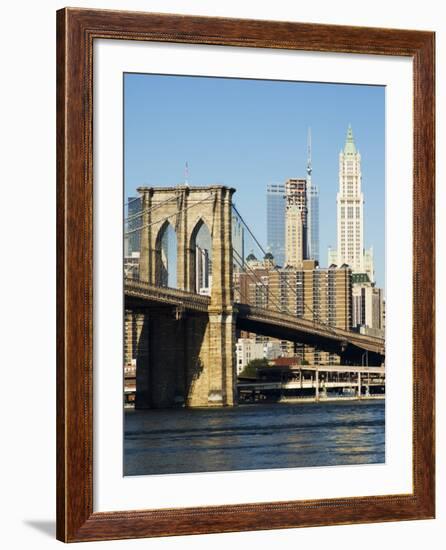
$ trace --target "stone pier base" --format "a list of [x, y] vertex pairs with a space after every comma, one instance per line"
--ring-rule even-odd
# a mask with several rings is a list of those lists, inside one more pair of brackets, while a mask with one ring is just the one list
[[[167, 308], [137, 316], [137, 329], [134, 333], [138, 340], [136, 358], [137, 365], [135, 405], [137, 409], [154, 408], [193, 407], [216, 407], [233, 406], [235, 402], [235, 369], [233, 368], [234, 354], [235, 331], [232, 314], [190, 315], [177, 319], [173, 310]], [[131, 314], [128, 314], [127, 324], [132, 322]]]

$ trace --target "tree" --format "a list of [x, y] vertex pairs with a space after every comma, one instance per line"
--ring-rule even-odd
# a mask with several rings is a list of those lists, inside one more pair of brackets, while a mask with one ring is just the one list
[[268, 360], [265, 358], [261, 359], [254, 359], [249, 362], [244, 368], [242, 372], [240, 373], [239, 377], [253, 378], [257, 378], [257, 368], [264, 368], [269, 366]]

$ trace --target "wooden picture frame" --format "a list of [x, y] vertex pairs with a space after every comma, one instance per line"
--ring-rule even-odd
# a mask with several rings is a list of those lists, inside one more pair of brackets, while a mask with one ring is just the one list
[[[433, 518], [435, 506], [434, 443], [434, 327], [434, 63], [435, 35], [431, 32], [263, 21], [67, 8], [57, 12], [57, 539], [68, 542], [223, 532]], [[100, 39], [150, 41], [348, 53], [407, 56], [413, 60], [414, 133], [413, 170], [414, 178], [413, 239], [413, 492], [409, 494], [201, 507], [193, 508], [104, 512], [93, 512], [93, 259], [93, 41]]]

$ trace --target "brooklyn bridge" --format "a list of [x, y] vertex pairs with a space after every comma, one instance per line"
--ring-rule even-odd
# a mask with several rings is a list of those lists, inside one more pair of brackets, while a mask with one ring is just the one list
[[[133, 354], [137, 359], [135, 408], [166, 407], [182, 405], [191, 407], [232, 406], [236, 404], [236, 376], [235, 353], [236, 335], [242, 331], [314, 347], [338, 355], [340, 364], [360, 366], [365, 353], [369, 365], [382, 365], [385, 357], [384, 340], [337, 327], [327, 323], [294, 315], [279, 307], [261, 307], [243, 302], [242, 295], [235, 299], [233, 273], [234, 267], [248, 273], [254, 280], [255, 274], [244, 263], [240, 253], [233, 245], [232, 223], [235, 207], [231, 201], [235, 189], [219, 185], [196, 187], [183, 185], [174, 187], [139, 187], [140, 213], [127, 217], [127, 235], [138, 233], [140, 252], [136, 277], [127, 272], [124, 285], [125, 297], [126, 323], [131, 323]], [[201, 294], [197, 281], [197, 237], [204, 226], [208, 230], [210, 237], [210, 255], [212, 259], [212, 275], [208, 295]], [[166, 260], [163, 240], [169, 227], [174, 228], [176, 236], [176, 288], [170, 288], [166, 270]], [[256, 284], [262, 289], [262, 280], [255, 280]], [[247, 225], [246, 230], [256, 239]]]

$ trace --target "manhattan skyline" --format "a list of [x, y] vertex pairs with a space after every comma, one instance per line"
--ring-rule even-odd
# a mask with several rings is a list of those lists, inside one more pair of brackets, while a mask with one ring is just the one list
[[233, 200], [260, 241], [266, 246], [266, 185], [272, 183], [284, 183], [287, 178], [306, 177], [307, 131], [310, 126], [313, 138], [312, 149], [313, 179], [320, 191], [320, 266], [326, 266], [328, 246], [336, 247], [336, 194], [338, 190], [338, 155], [344, 145], [348, 124], [352, 125], [356, 144], [362, 156], [363, 189], [365, 200], [364, 211], [365, 249], [373, 245], [377, 286], [384, 287], [384, 160], [385, 88], [374, 86], [155, 75], [126, 74], [124, 80], [125, 115], [124, 120], [125, 196], [135, 195], [139, 185], [165, 186], [183, 184], [185, 162], [189, 165], [189, 185], [222, 184], [237, 188]]

